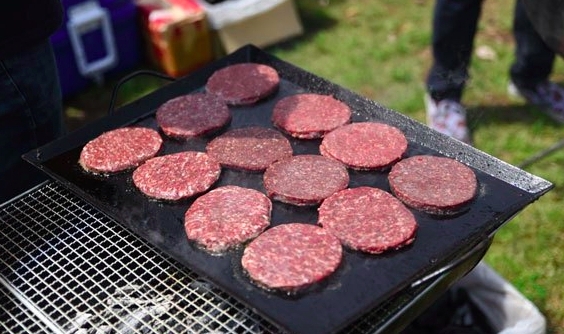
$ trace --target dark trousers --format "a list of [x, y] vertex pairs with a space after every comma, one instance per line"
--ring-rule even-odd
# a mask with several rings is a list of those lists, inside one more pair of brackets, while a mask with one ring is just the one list
[[45, 42], [13, 57], [5, 59], [0, 59], [0, 204], [46, 179], [45, 174], [22, 159], [22, 155], [61, 136], [64, 132], [61, 94], [53, 52], [47, 39]]
[[[427, 90], [435, 100], [448, 99], [460, 100], [466, 82], [468, 78], [468, 71], [474, 44], [474, 39], [482, 7], [482, 0], [436, 0], [432, 25], [433, 32], [432, 41], [433, 63], [427, 79]], [[521, 0], [516, 0], [513, 22], [513, 32], [516, 44], [515, 59], [509, 71], [510, 77], [515, 84], [521, 87], [530, 88], [547, 79], [553, 68], [555, 53], [543, 41], [530, 22]]]

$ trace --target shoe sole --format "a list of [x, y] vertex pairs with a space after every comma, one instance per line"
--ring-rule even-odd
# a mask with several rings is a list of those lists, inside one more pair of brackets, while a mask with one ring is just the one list
[[516, 86], [513, 82], [510, 82], [507, 88], [507, 92], [508, 96], [515, 100], [519, 100], [521, 101], [528, 102], [526, 98], [520, 93]]
[[543, 113], [556, 122], [560, 124], [564, 124], [564, 117], [552, 113], [549, 107], [535, 104], [530, 102], [521, 94], [516, 86], [513, 82], [510, 82], [507, 88], [507, 92], [509, 97], [513, 98], [514, 100], [518, 100], [526, 103], [539, 109]]

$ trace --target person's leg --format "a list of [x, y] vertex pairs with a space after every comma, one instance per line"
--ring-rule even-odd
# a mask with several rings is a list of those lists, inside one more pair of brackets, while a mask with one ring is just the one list
[[555, 57], [555, 52], [548, 47], [537, 32], [529, 19], [522, 0], [516, 0], [513, 23], [513, 31], [516, 44], [515, 59], [510, 69], [510, 76], [514, 84], [519, 87], [527, 89], [534, 89], [535, 86], [547, 80], [552, 70]]
[[445, 99], [460, 100], [465, 83], [468, 78], [468, 71], [478, 22], [482, 6], [482, 0], [437, 0], [435, 5], [432, 26], [432, 41], [433, 63], [427, 79], [427, 88], [430, 95], [434, 100], [439, 101]]
[[44, 43], [14, 57], [7, 59], [0, 60], [0, 180], [0, 203], [5, 201], [35, 185], [45, 179], [44, 174], [21, 158], [22, 154], [26, 153], [62, 135], [64, 131], [62, 112], [62, 101], [56, 66], [51, 46], [47, 40]]
[[511, 81], [509, 87], [509, 91], [510, 95], [518, 96], [523, 98], [529, 103], [538, 106], [549, 116], [557, 122], [564, 123], [564, 87], [550, 81], [549, 77], [553, 69], [555, 53], [542, 39], [530, 21], [522, 0], [516, 0], [514, 16], [514, 25], [513, 30], [516, 43], [515, 60], [510, 69], [510, 75]]
[[460, 102], [465, 84], [468, 78], [468, 71], [478, 22], [481, 12], [482, 0], [437, 0], [435, 6], [432, 25], [432, 42], [433, 62], [427, 80], [427, 93], [425, 97], [425, 104], [428, 126], [446, 135], [467, 143], [471, 143], [470, 133], [466, 123], [466, 112]]

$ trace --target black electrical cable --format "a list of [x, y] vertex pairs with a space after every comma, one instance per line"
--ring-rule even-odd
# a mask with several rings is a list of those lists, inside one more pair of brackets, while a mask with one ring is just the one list
[[525, 168], [538, 161], [563, 148], [564, 148], [564, 139], [563, 139], [548, 147], [548, 148], [541, 151], [528, 158], [519, 164], [516, 166], [520, 168]]
[[177, 81], [174, 77], [164, 74], [160, 72], [149, 70], [138, 70], [127, 75], [119, 80], [117, 84], [113, 88], [111, 96], [108, 110], [108, 114], [112, 114], [114, 110], [115, 101], [117, 94], [122, 85], [130, 80], [135, 77], [142, 75], [148, 75], [156, 77], [170, 81]]

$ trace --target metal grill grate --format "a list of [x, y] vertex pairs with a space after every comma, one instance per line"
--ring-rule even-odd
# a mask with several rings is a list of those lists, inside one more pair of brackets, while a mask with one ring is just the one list
[[[3, 319], [2, 324], [8, 332], [21, 333], [29, 321], [39, 329], [28, 332], [95, 333], [260, 333], [277, 332], [276, 328], [224, 293], [164, 256], [155, 249], [97, 210], [77, 199], [62, 188], [52, 183], [43, 186], [4, 207], [0, 213], [1, 253], [7, 255], [0, 257], [3, 291], [9, 289], [17, 299], [6, 293], [2, 294], [10, 303], [1, 303], [5, 309], [19, 306], [19, 315], [11, 317], [13, 325]], [[47, 325], [41, 323], [36, 318], [42, 319]], [[6, 314], [17, 313], [9, 310]]]

